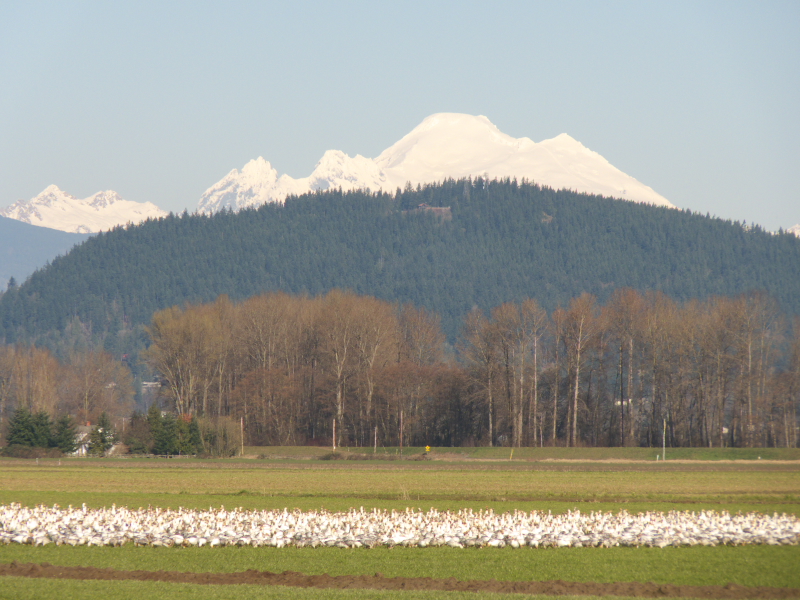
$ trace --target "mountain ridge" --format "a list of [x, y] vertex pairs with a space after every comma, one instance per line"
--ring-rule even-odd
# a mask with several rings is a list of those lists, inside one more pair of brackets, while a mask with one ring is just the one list
[[142, 203], [123, 199], [118, 193], [112, 190], [100, 191], [84, 199], [79, 199], [65, 192], [55, 185], [50, 185], [39, 194], [30, 200], [20, 200], [0, 211], [0, 216], [13, 219], [36, 226], [72, 233], [96, 233], [129, 223], [137, 224], [150, 218], [160, 218], [169, 214], [150, 202]]
[[[236, 300], [269, 291], [317, 295], [338, 287], [402, 304], [408, 302], [439, 314], [448, 337], [455, 340], [464, 315], [476, 306], [486, 311], [506, 301], [535, 297], [549, 312], [587, 291], [603, 303], [617, 287], [664, 293], [677, 300], [703, 299], [713, 295], [737, 295], [760, 289], [774, 297], [789, 314], [800, 314], [800, 281], [794, 275], [800, 260], [800, 239], [787, 233], [776, 235], [762, 229], [681, 210], [669, 209], [510, 181], [477, 179], [451, 180], [393, 194], [332, 189], [233, 213], [175, 215], [93, 236], [67, 255], [59, 258], [0, 299], [0, 336], [10, 342], [20, 339], [57, 340], [52, 332], [61, 331], [77, 318], [94, 333], [110, 332], [120, 344], [150, 320], [154, 311], [171, 306], [210, 301], [223, 293]], [[423, 205], [451, 208], [447, 218], [417, 207]]]
[[209, 214], [228, 209], [235, 211], [272, 202], [283, 202], [287, 196], [338, 188], [345, 191], [363, 189], [393, 193], [409, 184], [415, 186], [468, 177], [525, 179], [539, 185], [674, 208], [673, 204], [650, 188], [615, 167], [599, 154], [587, 148], [566, 133], [537, 143], [526, 137], [514, 138], [500, 131], [487, 117], [453, 113], [436, 113], [426, 119], [373, 160], [357, 154], [354, 158], [339, 150], [327, 150], [309, 176], [297, 179], [280, 174], [262, 157], [249, 161], [241, 170], [233, 169], [221, 180], [206, 190], [198, 203], [198, 213]]
[[60, 255], [65, 255], [76, 245], [86, 240], [90, 234], [72, 233], [33, 225], [14, 219], [0, 216], [0, 291], [4, 290], [11, 277], [19, 284], [23, 283], [32, 273]]

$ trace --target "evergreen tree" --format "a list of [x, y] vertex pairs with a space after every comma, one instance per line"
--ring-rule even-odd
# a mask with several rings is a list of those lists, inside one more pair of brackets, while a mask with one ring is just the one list
[[29, 410], [23, 407], [19, 407], [14, 412], [9, 422], [9, 427], [7, 441], [8, 446], [16, 445], [25, 446], [35, 446], [36, 438], [32, 416]]
[[179, 428], [177, 419], [173, 413], [166, 413], [160, 420], [160, 429], [153, 434], [154, 442], [153, 454], [162, 455], [178, 454], [180, 449], [179, 446]]
[[188, 415], [182, 415], [177, 421], [177, 435], [176, 446], [178, 454], [195, 454], [202, 449], [202, 441], [199, 428], [195, 419]]
[[149, 427], [150, 443], [148, 446], [148, 452], [158, 454], [155, 447], [159, 444], [159, 440], [163, 440], [163, 421], [160, 409], [155, 401], [148, 409], [146, 420]]
[[194, 454], [201, 452], [203, 447], [202, 438], [198, 423], [196, 418], [192, 418], [189, 424], [189, 435], [188, 440], [191, 453]]
[[77, 449], [76, 438], [76, 430], [75, 425], [72, 419], [69, 415], [64, 415], [58, 419], [55, 425], [52, 440], [54, 446], [59, 448], [65, 454], [73, 453]]
[[53, 438], [53, 425], [48, 414], [44, 410], [32, 415], [31, 419], [34, 441], [33, 446], [44, 448], [49, 448], [55, 446]]
[[123, 442], [129, 447], [129, 451], [133, 454], [146, 454], [151, 453], [153, 445], [153, 439], [150, 428], [148, 416], [137, 412], [134, 412], [131, 418], [131, 424], [127, 431]]
[[97, 424], [91, 431], [88, 453], [94, 456], [103, 456], [114, 444], [116, 440], [116, 435], [107, 413], [103, 412], [100, 417]]

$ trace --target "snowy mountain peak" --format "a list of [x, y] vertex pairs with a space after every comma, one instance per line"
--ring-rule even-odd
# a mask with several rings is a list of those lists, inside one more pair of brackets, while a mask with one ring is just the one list
[[248, 177], [253, 177], [255, 178], [265, 176], [269, 178], [274, 174], [276, 174], [276, 170], [271, 165], [271, 164], [262, 157], [257, 157], [259, 158], [249, 161], [242, 169], [242, 174]]
[[310, 190], [326, 190], [340, 187], [345, 190], [352, 189], [369, 189], [375, 191], [385, 188], [386, 179], [380, 168], [371, 160], [360, 155], [352, 158], [343, 152], [336, 150], [327, 150], [308, 179]]
[[240, 171], [233, 169], [221, 180], [204, 192], [199, 204], [198, 213], [212, 213], [227, 209], [239, 210], [245, 207], [263, 204], [269, 201], [278, 178], [278, 172], [262, 156], [248, 162]]
[[[50, 206], [56, 203], [66, 201], [73, 201], [77, 199], [62, 190], [57, 186], [52, 184], [45, 188], [42, 192], [30, 200], [30, 204], [40, 206]], [[25, 201], [19, 200], [14, 206], [25, 204]]]
[[475, 116], [461, 113], [436, 113], [427, 117], [405, 137], [413, 137], [418, 136], [427, 132], [437, 130], [443, 132], [447, 135], [454, 135], [458, 136], [467, 131], [477, 132], [482, 131], [488, 134], [494, 134], [506, 137], [486, 116], [480, 115]]
[[396, 143], [385, 150], [374, 160], [382, 169], [392, 169], [401, 168], [410, 175], [423, 178], [425, 182], [437, 180], [429, 178], [457, 177], [462, 175], [450, 175], [446, 173], [454, 168], [459, 171], [470, 170], [472, 165], [482, 163], [490, 156], [496, 160], [497, 154], [509, 154], [519, 146], [518, 140], [503, 133], [484, 116], [476, 116], [452, 113], [440, 113], [429, 116], [418, 126]]
[[115, 191], [110, 190], [98, 192], [84, 199], [78, 199], [62, 190], [55, 185], [51, 185], [29, 201], [21, 200], [0, 211], [0, 216], [11, 218], [30, 224], [73, 233], [94, 233], [129, 223], [138, 223], [150, 218], [158, 218], [168, 214], [150, 202], [141, 203], [122, 199]]
[[787, 232], [792, 233], [796, 236], [800, 238], [800, 223], [788, 229]]
[[[437, 113], [426, 118], [406, 135], [373, 160], [359, 155], [353, 158], [341, 151], [329, 150], [322, 157], [309, 177], [297, 179], [282, 174], [281, 178], [263, 158], [252, 161], [239, 172], [235, 169], [203, 194], [198, 209], [201, 213], [212, 213], [229, 208], [235, 210], [270, 202], [283, 202], [287, 195], [340, 187], [344, 190], [361, 189], [392, 192], [408, 183], [414, 185], [472, 176], [524, 179], [556, 189], [566, 189], [670, 207], [670, 202], [650, 188], [612, 166], [606, 159], [565, 133], [538, 143], [528, 138], [515, 138], [500, 131], [487, 117], [455, 113]], [[258, 172], [253, 163], [260, 165]]]
[[124, 202], [124, 200], [120, 197], [118, 193], [112, 190], [98, 192], [85, 200], [89, 206], [98, 210], [107, 208], [119, 202]]

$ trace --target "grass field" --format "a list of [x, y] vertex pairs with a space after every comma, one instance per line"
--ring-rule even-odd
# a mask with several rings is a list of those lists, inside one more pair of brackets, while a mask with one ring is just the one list
[[576, 508], [584, 510], [719, 510], [799, 513], [800, 507], [800, 466], [793, 463], [752, 463], [747, 465], [672, 463], [565, 463], [545, 464], [524, 462], [286, 461], [222, 461], [138, 459], [112, 460], [50, 460], [44, 461], [0, 460], [0, 502], [101, 506], [119, 505], [200, 508], [224, 506], [257, 509], [285, 508], [344, 510], [353, 507], [404, 508], [408, 506], [426, 509], [491, 508], [497, 511], [526, 510], [548, 510], [560, 512]]
[[651, 581], [658, 584], [695, 585], [723, 585], [730, 583], [753, 586], [800, 587], [800, 572], [797, 568], [800, 553], [796, 547], [755, 546], [751, 547], [627, 548], [510, 549], [396, 548], [355, 549], [315, 548], [141, 548], [130, 545], [117, 548], [50, 546], [39, 548], [29, 546], [11, 545], [0, 548], [0, 562], [44, 562], [66, 566], [89, 566], [130, 570], [158, 570], [204, 572], [232, 572], [252, 569], [276, 572], [295, 571], [311, 575], [326, 573], [333, 575], [371, 575], [379, 571], [387, 577], [420, 577], [517, 581], [534, 580], [556, 580], [590, 582]]
[[[621, 460], [654, 461], [663, 454], [662, 448], [574, 448], [554, 447], [532, 448], [514, 448], [513, 459], [532, 461], [559, 460]], [[800, 448], [666, 448], [667, 460], [718, 461], [746, 461], [767, 460], [800, 461]], [[431, 458], [466, 460], [475, 459], [505, 460], [511, 457], [511, 448], [495, 447], [447, 448], [443, 447], [431, 449]], [[274, 447], [245, 446], [244, 451], [245, 456], [304, 459], [315, 458], [331, 453], [331, 447], [286, 446]], [[338, 448], [339, 453], [375, 454], [379, 457], [400, 457], [400, 449], [396, 447], [379, 447], [376, 454], [371, 447], [347, 448]], [[410, 457], [421, 453], [426, 449], [422, 447], [406, 447], [403, 451], [403, 456]]]
[[[441, 600], [552, 600], [552, 596], [534, 596], [530, 595], [463, 592], [309, 589], [282, 587], [265, 587], [253, 585], [222, 586], [134, 581], [80, 581], [34, 580], [17, 577], [6, 577], [2, 582], [3, 586], [0, 590], [0, 600], [60, 600], [72, 598], [107, 600], [111, 598], [118, 600], [141, 600], [145, 598], [163, 598], [197, 600], [220, 600], [234, 598], [239, 600]], [[596, 596], [559, 596], [564, 600], [595, 600]]]
[[[636, 449], [613, 449], [616, 455], [593, 461], [582, 448], [560, 457], [541, 459], [498, 460], [491, 454], [508, 449], [475, 449], [476, 456], [465, 457], [449, 451], [442, 461], [309, 461], [319, 449], [280, 449], [291, 458], [254, 460], [124, 459], [0, 460], [0, 503], [87, 505], [94, 507], [116, 505], [203, 508], [222, 506], [255, 509], [292, 508], [342, 510], [352, 507], [447, 509], [492, 507], [495, 511], [528, 510], [627, 510], [631, 512], [705, 509], [800, 514], [800, 467], [791, 452], [761, 453], [762, 459], [700, 458], [711, 462], [636, 461]], [[0, 546], [0, 562], [49, 562], [53, 564], [139, 569], [194, 571], [289, 570], [312, 574], [375, 574], [464, 579], [602, 581], [644, 581], [697, 585], [730, 583], [800, 588], [799, 547], [734, 547], [571, 549], [489, 549], [411, 548], [343, 550], [335, 548], [194, 548], [188, 549]], [[304, 591], [285, 589], [253, 597], [332, 597], [332, 590]], [[30, 590], [44, 591], [51, 581], [33, 580], [14, 583], [17, 597], [34, 597]], [[390, 592], [354, 593], [341, 598], [420, 598], [429, 596]], [[192, 585], [148, 583], [176, 598]], [[122, 598], [142, 582], [113, 582]], [[227, 597], [216, 595], [209, 585], [201, 597]], [[93, 582], [102, 588], [111, 582]]]

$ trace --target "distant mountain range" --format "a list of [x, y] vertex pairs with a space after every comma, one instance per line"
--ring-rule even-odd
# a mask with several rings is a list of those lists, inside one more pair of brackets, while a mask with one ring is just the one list
[[74, 233], [95, 233], [109, 230], [116, 226], [130, 223], [137, 224], [149, 218], [159, 218], [169, 214], [150, 202], [141, 203], [122, 199], [119, 194], [111, 190], [98, 192], [84, 199], [78, 199], [63, 191], [55, 185], [50, 185], [37, 196], [27, 201], [21, 200], [0, 211], [1, 216], [33, 225]]
[[617, 289], [628, 287], [644, 292], [660, 291], [676, 300], [702, 299], [715, 295], [731, 296], [761, 290], [773, 297], [784, 312], [800, 316], [800, 238], [784, 233], [778, 236], [762, 229], [686, 211], [542, 187], [533, 184], [472, 178], [433, 184], [395, 194], [328, 190], [236, 212], [225, 210], [213, 215], [175, 215], [95, 235], [0, 298], [0, 338], [61, 344], [59, 336], [77, 317], [105, 348], [130, 354], [154, 312], [169, 306], [212, 301], [221, 293], [236, 301], [271, 290], [313, 296], [338, 287], [400, 304], [409, 302], [439, 314], [449, 339], [456, 340], [466, 314], [476, 306], [486, 311], [506, 301], [534, 297], [549, 312], [587, 291], [604, 304]]
[[[451, 113], [438, 113], [430, 116], [408, 134], [372, 160], [359, 155], [352, 157], [338, 150], [327, 150], [309, 177], [295, 179], [285, 174], [280, 175], [264, 157], [251, 160], [240, 170], [234, 169], [202, 195], [196, 212], [210, 214], [226, 210], [238, 211], [243, 208], [284, 201], [287, 196], [340, 188], [344, 191], [364, 189], [393, 192], [398, 188], [467, 177], [525, 179], [553, 189], [565, 189], [661, 206], [674, 207], [666, 198], [613, 166], [603, 157], [566, 134], [537, 143], [527, 138], [514, 138], [503, 133], [485, 117]], [[70, 233], [97, 233], [118, 226], [166, 216], [167, 212], [152, 203], [125, 200], [111, 189], [79, 200], [52, 184], [31, 200], [21, 200], [0, 211], [0, 216], [37, 226]], [[32, 271], [30, 265], [18, 267], [10, 261], [7, 248], [0, 269], [0, 279], [6, 272], [22, 278]], [[53, 244], [44, 244], [42, 248], [59, 247], [58, 253], [64, 252], [61, 240], [57, 235]], [[800, 237], [800, 223], [787, 230]], [[48, 254], [32, 268], [36, 268], [57, 254]], [[29, 251], [20, 246], [13, 249], [19, 257]], [[31, 250], [31, 257], [45, 254]], [[40, 232], [36, 239], [46, 235]]]
[[441, 112], [430, 116], [403, 138], [373, 159], [360, 156], [351, 157], [338, 150], [327, 150], [309, 177], [295, 179], [285, 174], [280, 176], [268, 161], [260, 157], [247, 163], [241, 171], [234, 169], [204, 193], [198, 205], [198, 212], [210, 214], [229, 209], [235, 211], [272, 202], [282, 202], [287, 196], [338, 188], [344, 191], [359, 189], [393, 192], [398, 188], [472, 176], [526, 179], [543, 186], [629, 200], [662, 206], [674, 207], [666, 198], [613, 166], [603, 157], [566, 134], [537, 143], [527, 138], [515, 138], [503, 133], [485, 117]]
[[9, 218], [0, 217], [0, 291], [4, 290], [10, 278], [14, 277], [19, 284], [25, 281], [33, 272], [58, 256], [66, 254], [77, 244], [81, 243], [90, 236], [86, 234], [70, 233], [42, 227], [38, 227]]

